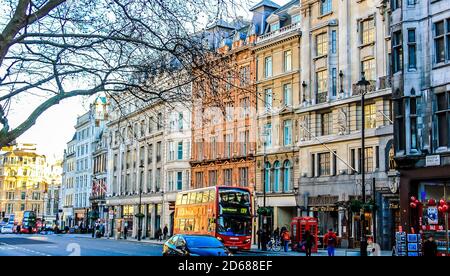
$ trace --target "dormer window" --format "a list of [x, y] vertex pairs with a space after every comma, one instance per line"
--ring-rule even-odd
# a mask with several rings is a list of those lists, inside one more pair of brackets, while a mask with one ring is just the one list
[[280, 24], [281, 23], [278, 22], [270, 24], [270, 32], [272, 32], [276, 31], [280, 29]]
[[297, 15], [293, 15], [292, 18], [292, 24], [299, 23], [300, 21], [300, 14], [295, 14]]

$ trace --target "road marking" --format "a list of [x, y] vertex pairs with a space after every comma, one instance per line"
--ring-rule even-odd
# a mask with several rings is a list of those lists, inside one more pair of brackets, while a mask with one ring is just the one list
[[39, 255], [44, 256], [51, 256], [51, 255], [41, 252], [25, 248], [15, 246], [2, 242], [0, 244], [4, 245], [16, 250], [20, 250], [30, 253]]

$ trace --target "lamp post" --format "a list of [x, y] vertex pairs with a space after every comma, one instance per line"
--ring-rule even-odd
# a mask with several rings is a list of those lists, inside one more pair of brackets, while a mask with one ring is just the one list
[[[364, 70], [361, 74], [361, 80], [356, 84], [361, 92], [361, 135], [361, 157], [360, 162], [361, 166], [362, 186], [361, 184], [362, 200], [363, 209], [364, 208], [365, 202], [365, 142], [365, 95], [367, 92], [367, 86], [371, 83], [365, 79], [365, 75]], [[364, 209], [362, 214], [360, 221], [361, 225], [360, 250], [360, 256], [367, 256], [367, 243], [365, 233], [365, 218]]]
[[138, 241], [141, 241], [142, 231], [142, 218], [143, 214], [141, 213], [142, 205], [142, 179], [144, 166], [142, 162], [139, 167], [141, 170], [140, 180], [139, 185], [139, 198], [138, 217]]

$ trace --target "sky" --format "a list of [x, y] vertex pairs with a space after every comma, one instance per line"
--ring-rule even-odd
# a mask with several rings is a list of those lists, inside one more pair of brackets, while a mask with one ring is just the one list
[[[40, 154], [44, 154], [50, 159], [62, 159], [63, 153], [66, 148], [66, 143], [72, 139], [75, 130], [74, 127], [77, 117], [88, 111], [89, 103], [95, 97], [87, 98], [76, 97], [64, 100], [61, 103], [50, 108], [38, 118], [35, 125], [16, 140], [20, 143], [33, 143], [37, 144], [37, 149]], [[21, 123], [33, 110], [37, 103], [33, 104], [21, 104], [19, 109], [12, 110], [9, 117], [10, 126], [14, 127]], [[287, 4], [290, 0], [271, 0], [280, 5]], [[248, 12], [241, 15], [246, 17], [250, 16]], [[252, 0], [255, 5], [260, 1]]]

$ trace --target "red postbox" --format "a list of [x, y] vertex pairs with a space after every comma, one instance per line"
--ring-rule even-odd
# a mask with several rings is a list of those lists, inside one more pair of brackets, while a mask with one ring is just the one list
[[303, 249], [297, 247], [304, 239], [305, 231], [308, 230], [313, 235], [314, 239], [314, 244], [311, 252], [316, 253], [318, 252], [318, 219], [313, 217], [294, 217], [291, 222], [292, 244], [293, 250], [301, 251]]

